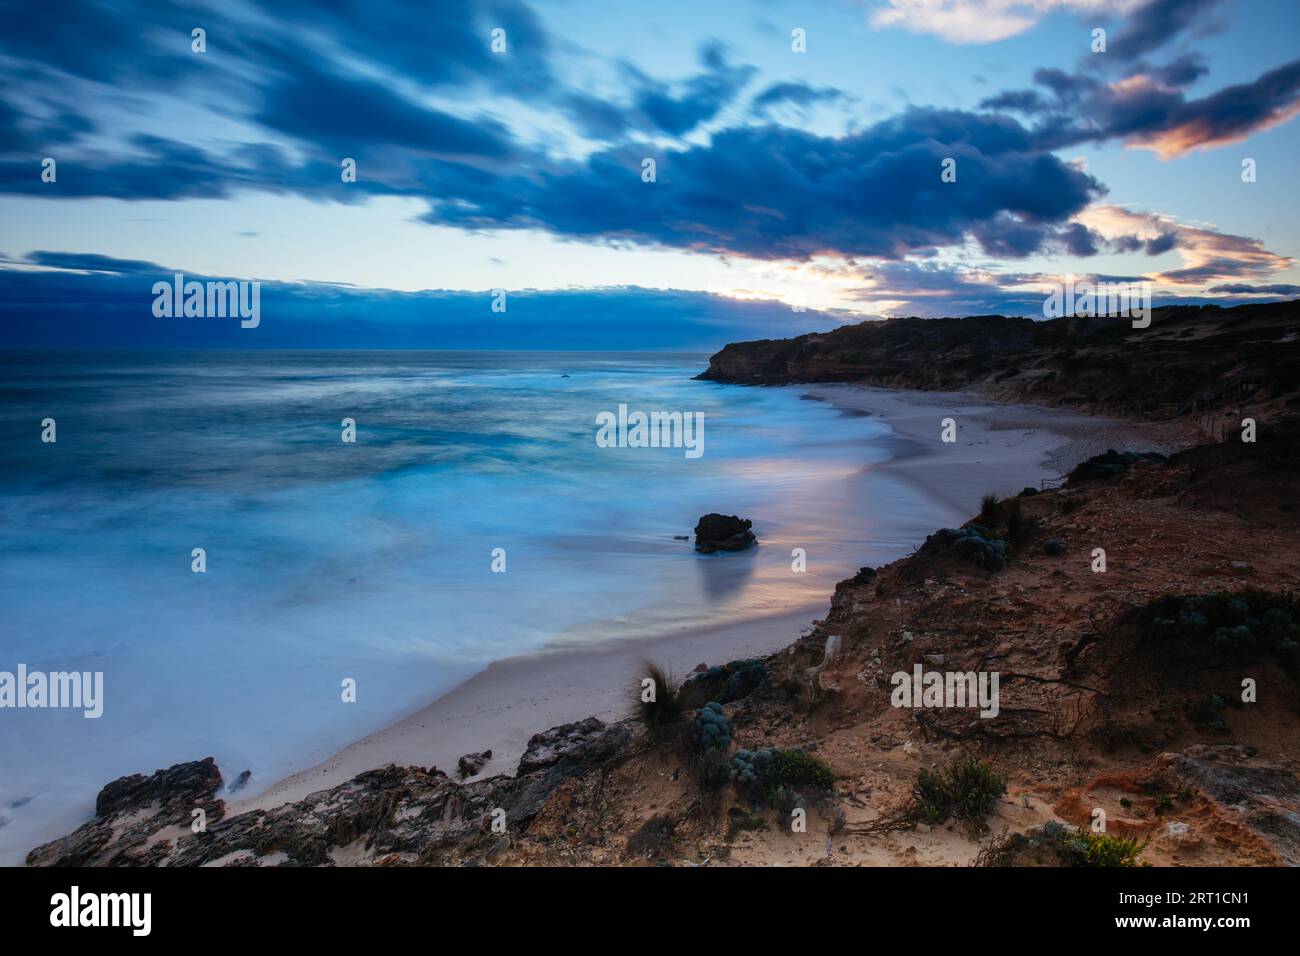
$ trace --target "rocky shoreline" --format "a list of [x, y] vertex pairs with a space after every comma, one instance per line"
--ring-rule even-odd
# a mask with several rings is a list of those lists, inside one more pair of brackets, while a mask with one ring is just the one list
[[[631, 718], [609, 724], [593, 718], [535, 734], [513, 773], [460, 783], [436, 768], [385, 766], [279, 807], [227, 816], [212, 758], [112, 782], [100, 793], [94, 821], [29, 853], [30, 866], [195, 865], [753, 864], [944, 865], [989, 862], [1042, 865], [1045, 835], [1086, 830], [1100, 807], [1117, 838], [1132, 840], [1146, 862], [1175, 865], [1300, 865], [1300, 713], [1294, 642], [1234, 650], [1150, 638], [1133, 615], [1168, 597], [1223, 592], [1278, 594], [1300, 590], [1295, 507], [1300, 428], [1265, 430], [1258, 445], [1230, 442], [1191, 449], [1167, 459], [1113, 456], [1088, 463], [1061, 489], [1006, 499], [980, 526], [1006, 545], [1006, 563], [986, 562], [964, 549], [936, 546], [840, 583], [826, 619], [783, 652], [710, 670], [682, 686], [696, 716], [661, 734]], [[973, 756], [1006, 774], [1006, 792], [978, 828], [901, 815], [921, 770]], [[1001, 714], [990, 722], [961, 710], [902, 709], [891, 705], [887, 676], [917, 666], [1001, 672]], [[833, 786], [795, 801], [808, 814], [805, 831], [792, 832], [780, 807], [753, 803], [733, 773], [738, 754], [801, 753], [833, 774]], [[707, 712], [724, 731], [733, 771], [718, 778], [697, 750], [698, 716]], [[1233, 703], [1243, 673], [1258, 685], [1258, 703]], [[1112, 561], [1105, 575], [1089, 571], [1090, 552], [1102, 542]], [[1214, 548], [1206, 550], [1197, 529], [1213, 514]]]
[[[981, 513], [957, 528], [937, 529], [912, 555], [839, 582], [826, 617], [777, 654], [707, 667], [679, 686], [656, 668], [663, 709], [646, 708], [642, 675], [627, 674], [627, 719], [567, 722], [531, 737], [513, 772], [476, 779], [492, 752], [465, 754], [454, 778], [435, 767], [386, 765], [276, 806], [229, 813], [213, 758], [113, 780], [98, 796], [95, 819], [27, 855], [31, 866], [200, 865], [1128, 865], [1300, 865], [1300, 602], [1300, 428], [1292, 352], [1275, 346], [1288, 334], [1279, 306], [1191, 311], [1188, 358], [1229, 334], [1272, 346], [1274, 355], [1153, 387], [1158, 398], [1225, 375], [1254, 386], [1214, 408], [1258, 419], [1253, 442], [1237, 433], [1166, 456], [1135, 447], [1091, 456], [1059, 487], [986, 498]], [[754, 382], [845, 373], [847, 358], [827, 348], [830, 335], [726, 347], [711, 363], [709, 377]], [[890, 682], [915, 670], [999, 675], [1000, 699], [990, 719], [963, 707], [899, 706]], [[859, 380], [995, 388], [992, 352], [972, 364], [943, 351], [928, 368], [904, 356], [905, 375], [854, 364]], [[696, 531], [701, 542], [752, 545], [749, 520], [710, 514]], [[1024, 350], [996, 360], [1021, 366], [1000, 383], [1051, 404], [1047, 375], [1030, 376]], [[983, 789], [974, 813], [935, 797], [956, 782]], [[1076, 403], [1114, 407], [1115, 397], [1084, 401], [1086, 385], [1074, 382]], [[1133, 356], [1117, 377], [1156, 374]], [[973, 329], [1019, 327], [992, 319], [970, 321]]]
[[1102, 318], [1068, 317], [1044, 321], [1002, 316], [975, 316], [958, 319], [899, 318], [845, 326], [826, 333], [811, 333], [788, 339], [732, 343], [713, 356], [701, 379], [724, 383], [758, 385], [840, 382], [932, 391], [972, 390], [1001, 401], [1073, 408], [1131, 418], [1170, 418], [1218, 409], [1248, 399], [1259, 413], [1277, 414], [1297, 406], [1266, 401], [1269, 397], [1294, 396], [1300, 381], [1295, 303], [1282, 302], [1222, 308], [1216, 306], [1156, 308], [1149, 329], [1132, 329], [1127, 321]]

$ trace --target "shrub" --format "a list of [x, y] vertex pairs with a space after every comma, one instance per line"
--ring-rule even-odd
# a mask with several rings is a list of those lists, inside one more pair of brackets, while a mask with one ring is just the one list
[[725, 704], [746, 697], [768, 679], [768, 669], [764, 663], [757, 659], [744, 659], [713, 667], [693, 676], [684, 684], [684, 689], [693, 700], [702, 702], [710, 700]]
[[692, 732], [691, 737], [693, 745], [698, 752], [703, 753], [713, 750], [726, 750], [731, 745], [732, 727], [731, 722], [724, 712], [720, 704], [711, 702], [698, 710], [691, 724]]
[[998, 513], [999, 499], [997, 494], [989, 493], [982, 496], [981, 501], [981, 508], [979, 514], [980, 524], [993, 525], [996, 521]]
[[935, 772], [924, 768], [917, 772], [912, 791], [918, 812], [927, 823], [938, 823], [950, 817], [973, 823], [982, 821], [1006, 792], [1005, 779], [996, 773], [985, 763], [962, 758]]
[[1002, 569], [1006, 563], [1007, 555], [1006, 542], [982, 525], [972, 524], [960, 529], [944, 528], [928, 536], [921, 548], [923, 554], [951, 554], [976, 565], [995, 571]]
[[1137, 865], [1137, 858], [1146, 843], [1104, 834], [1098, 834], [1087, 831], [1080, 831], [1063, 837], [1057, 845], [1058, 852], [1064, 861], [1073, 866], [1084, 867], [1132, 867]]
[[852, 585], [860, 585], [868, 583], [877, 575], [875, 568], [869, 567], [863, 567], [848, 581]]
[[805, 801], [803, 795], [793, 788], [787, 785], [779, 785], [769, 790], [766, 799], [767, 804], [783, 815], [788, 815], [796, 809], [804, 806]]
[[1270, 651], [1284, 655], [1294, 655], [1300, 633], [1300, 605], [1293, 595], [1251, 590], [1239, 592], [1217, 592], [1188, 596], [1167, 596], [1151, 603], [1137, 612], [1136, 622], [1139, 633], [1151, 639], [1207, 642], [1219, 650], [1236, 653], [1248, 650]]
[[771, 761], [774, 751], [770, 748], [763, 748], [752, 750], [741, 748], [732, 757], [729, 773], [730, 778], [740, 792], [754, 800], [765, 792], [767, 768]]
[[1067, 484], [1075, 484], [1085, 481], [1109, 478], [1126, 474], [1133, 464], [1142, 461], [1158, 462], [1162, 463], [1168, 460], [1166, 456], [1153, 452], [1136, 453], [1127, 451], [1122, 453], [1110, 448], [1106, 453], [1092, 457], [1076, 466], [1068, 476]]
[[767, 782], [771, 785], [796, 787], [808, 787], [827, 792], [833, 787], [836, 777], [828, 765], [819, 759], [810, 755], [799, 749], [775, 750], [767, 767]]
[[745, 660], [728, 665], [730, 669], [717, 700], [722, 703], [732, 702], [747, 696], [767, 679], [768, 671], [764, 663], [758, 660]]
[[1025, 833], [995, 839], [976, 857], [975, 866], [1000, 866], [1023, 865], [1030, 863], [1063, 865], [1079, 867], [1131, 867], [1139, 865], [1137, 857], [1146, 844], [1133, 840], [1079, 830], [1053, 820]]
[[643, 667], [643, 679], [653, 680], [654, 701], [644, 700], [644, 682], [638, 684], [634, 715], [648, 731], [654, 734], [660, 734], [684, 718], [685, 709], [680, 686], [670, 674], [654, 663], [646, 662]]
[[739, 792], [756, 806], [765, 804], [787, 811], [802, 803], [805, 791], [830, 791], [836, 778], [828, 765], [798, 749], [759, 748], [754, 750], [740, 749], [733, 755], [730, 768], [730, 778]]

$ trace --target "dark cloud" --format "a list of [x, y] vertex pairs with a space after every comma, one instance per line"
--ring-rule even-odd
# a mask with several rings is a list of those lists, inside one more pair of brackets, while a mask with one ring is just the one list
[[24, 262], [49, 268], [120, 274], [160, 274], [166, 271], [161, 266], [150, 261], [126, 259], [92, 253], [75, 253], [44, 251], [32, 251], [24, 257]]
[[846, 95], [843, 91], [833, 87], [816, 88], [802, 82], [779, 82], [771, 85], [755, 96], [749, 105], [752, 115], [765, 116], [777, 106], [787, 105], [803, 109], [822, 103], [832, 102], [844, 99]]
[[630, 132], [641, 133], [661, 132], [673, 136], [681, 136], [716, 118], [739, 94], [757, 71], [751, 66], [730, 63], [724, 46], [712, 40], [702, 45], [699, 52], [702, 71], [677, 82], [666, 82], [649, 76], [630, 63], [622, 62], [620, 68], [626, 92], [620, 97], [599, 96], [580, 90], [563, 91], [555, 100], [556, 104], [586, 135], [603, 139], [617, 139]]
[[1203, 18], [1207, 12], [1219, 4], [1220, 0], [1151, 0], [1130, 14], [1121, 29], [1107, 45], [1107, 55], [1126, 60], [1135, 60], [1170, 42]]
[[[520, 0], [448, 0], [416, 5], [400, 0], [282, 0], [264, 9], [269, 16], [248, 16], [249, 11], [233, 5], [184, 3], [177, 0], [115, 0], [111, 3], [82, 0], [43, 0], [38, 11], [29, 4], [6, 3], [0, 9], [5, 28], [0, 34], [0, 52], [45, 68], [101, 83], [152, 80], [173, 85], [195, 77], [210, 82], [214, 61], [227, 65], [240, 61], [251, 68], [284, 57], [300, 61], [336, 52], [385, 66], [426, 86], [488, 84], [499, 88], [540, 90], [554, 82], [548, 65], [552, 43], [531, 8]], [[191, 51], [191, 32], [196, 26], [206, 30], [208, 53], [199, 56]], [[506, 30], [507, 53], [494, 54], [489, 44], [494, 27]]]
[[[38, 6], [19, 2], [6, 2], [0, 5], [0, 20], [5, 26], [0, 32], [0, 53], [48, 69], [99, 82], [109, 83], [130, 76], [164, 76], [168, 67], [178, 70], [184, 68], [183, 56], [190, 54], [190, 31], [196, 25], [180, 6], [167, 2], [150, 3], [127, 0], [113, 4], [66, 0], [46, 0]], [[174, 49], [145, 42], [144, 34], [152, 31], [164, 36], [169, 29], [175, 33]]]
[[1035, 82], [1052, 92], [1048, 100], [1034, 90], [1010, 91], [982, 101], [981, 107], [1016, 111], [1039, 118], [1033, 136], [1040, 148], [1057, 149], [1081, 143], [1119, 139], [1131, 144], [1146, 146], [1170, 157], [1193, 149], [1231, 142], [1293, 116], [1300, 107], [1300, 59], [1267, 72], [1251, 82], [1227, 87], [1204, 97], [1190, 100], [1172, 81], [1189, 82], [1197, 75], [1198, 61], [1183, 59], [1167, 66], [1133, 74], [1121, 82], [1107, 83], [1090, 74], [1069, 74], [1058, 69], [1039, 69], [1034, 75]]
[[[823, 136], [767, 123], [712, 131], [708, 142], [666, 148], [641, 142], [700, 132], [738, 102], [755, 74], [752, 67], [734, 62], [716, 40], [700, 47], [698, 70], [679, 80], [656, 79], [625, 63], [610, 91], [567, 87], [558, 80], [551, 61], [568, 43], [549, 36], [523, 0], [455, 0], [417, 7], [392, 0], [286, 0], [253, 20], [247, 6], [198, 7], [171, 2], [54, 3], [49, 7], [7, 9], [0, 78], [10, 81], [0, 105], [0, 191], [58, 197], [106, 196], [124, 199], [218, 198], [253, 189], [350, 203], [384, 193], [427, 199], [426, 221], [468, 228], [541, 228], [560, 236], [771, 259], [826, 254], [897, 259], [975, 240], [987, 254], [1018, 259], [1041, 251], [1083, 256], [1122, 248], [1156, 255], [1178, 244], [1175, 234], [1106, 240], [1071, 219], [1105, 190], [1095, 179], [1051, 153], [1068, 145], [1117, 138], [1172, 154], [1246, 134], [1292, 115], [1300, 88], [1300, 60], [1240, 85], [1189, 101], [1183, 89], [1206, 72], [1199, 57], [1185, 54], [1164, 65], [1147, 65], [1148, 54], [1203, 22], [1211, 3], [1195, 0], [1184, 11], [1158, 0], [1135, 12], [1113, 42], [1131, 75], [1106, 83], [1100, 71], [1038, 70], [1033, 88], [989, 97], [983, 113], [917, 108], [843, 136]], [[173, 96], [256, 128], [256, 142], [187, 144], [184, 137], [123, 135], [111, 149], [108, 121], [89, 139], [105, 90], [90, 84], [113, 84], [115, 105]], [[554, 158], [543, 146], [521, 143], [501, 121], [464, 107], [485, 90], [526, 109], [558, 110], [605, 145], [580, 161]], [[765, 87], [749, 102], [750, 116], [845, 98], [841, 90], [785, 81]], [[58, 184], [40, 182], [40, 151], [79, 140], [78, 148], [60, 151]], [[208, 55], [191, 54], [188, 31], [201, 23], [208, 31]], [[341, 184], [339, 160], [358, 159], [358, 182]], [[648, 155], [658, 162], [658, 182], [640, 182], [641, 160]], [[490, 52], [490, 31], [506, 29], [508, 54]], [[941, 162], [956, 159], [958, 182], [940, 181]], [[69, 108], [84, 91], [98, 91], [81, 109]], [[60, 100], [40, 98], [47, 89], [61, 89]], [[434, 92], [443, 94], [443, 109], [429, 105]]]
[[1152, 66], [1140, 65], [1136, 71], [1150, 76], [1161, 85], [1178, 88], [1186, 87], [1208, 74], [1209, 70], [1200, 54], [1186, 54], [1171, 62], [1160, 66]]
[[[131, 152], [125, 157], [78, 153], [58, 157], [57, 182], [48, 184], [41, 181], [41, 167], [37, 159], [0, 160], [0, 192], [19, 193], [61, 199], [103, 196], [132, 200], [206, 198], [224, 198], [244, 188], [275, 192], [299, 191], [310, 183], [318, 193], [321, 183], [339, 182], [339, 165], [296, 164], [280, 149], [266, 145], [241, 146], [225, 156], [217, 156], [202, 149], [154, 136], [137, 136], [130, 139]], [[354, 194], [349, 198], [360, 199], [363, 194]]]
[[1155, 256], [1171, 250], [1176, 247], [1178, 237], [1176, 231], [1170, 231], [1145, 242], [1145, 250], [1148, 255]]
[[1252, 82], [1231, 86], [1197, 99], [1188, 99], [1185, 90], [1209, 72], [1202, 55], [1186, 52], [1163, 64], [1150, 64], [1146, 56], [1193, 30], [1208, 31], [1207, 16], [1220, 0], [1152, 0], [1131, 13], [1102, 56], [1086, 56], [1075, 73], [1058, 68], [1040, 68], [1032, 75], [1037, 88], [1007, 91], [983, 100], [981, 108], [1010, 111], [1035, 118], [1035, 138], [1042, 148], [1055, 150], [1083, 143], [1116, 139], [1152, 149], [1167, 157], [1236, 140], [1293, 116], [1300, 103], [1300, 59], [1265, 73]]
[[1208, 290], [1210, 293], [1268, 295], [1295, 296], [1300, 295], [1300, 285], [1282, 284], [1273, 284], [1261, 285], [1236, 283], [1211, 286]]
[[947, 264], [908, 262], [885, 262], [866, 270], [861, 277], [865, 284], [852, 293], [852, 299], [888, 315], [933, 317], [1000, 314], [1042, 318], [1044, 298], [1043, 286], [1055, 278], [1035, 273], [1005, 273], [991, 278], [987, 273], [977, 276], [960, 267]]
[[1049, 104], [1037, 91], [1031, 89], [1006, 91], [985, 99], [980, 102], [979, 106], [984, 109], [999, 110], [1006, 110], [1028, 114], [1036, 113], [1046, 110]]
[[[307, 23], [350, 50], [426, 86], [467, 86], [482, 83], [517, 93], [546, 91], [555, 82], [549, 61], [554, 51], [552, 40], [533, 10], [520, 0], [438, 0], [434, 3], [413, 4], [404, 0], [333, 0], [329, 4], [313, 0], [279, 0], [272, 9], [286, 24]], [[505, 30], [506, 52], [498, 55], [491, 50], [491, 31], [498, 28]]]
[[1080, 223], [1071, 223], [1060, 232], [1060, 241], [1065, 250], [1072, 255], [1083, 257], [1089, 257], [1097, 254], [1100, 237]]
[[634, 95], [633, 106], [635, 112], [649, 121], [649, 126], [674, 136], [680, 136], [713, 119], [734, 100], [756, 71], [752, 66], [731, 64], [723, 47], [715, 42], [702, 46], [700, 57], [704, 68], [702, 72], [677, 84], [668, 84], [655, 81], [628, 66], [624, 67], [636, 78], [639, 89]]
[[[632, 147], [597, 152], [584, 162], [547, 168], [451, 196], [452, 202], [436, 202], [427, 221], [476, 228], [542, 228], [567, 237], [614, 240], [760, 258], [805, 258], [819, 254], [896, 257], [958, 243], [974, 231], [984, 243], [1003, 241], [1027, 255], [1103, 189], [1095, 179], [1031, 145], [1027, 131], [1012, 119], [953, 111], [913, 109], [898, 117], [845, 137], [823, 137], [780, 126], [746, 127], [717, 132], [709, 144], [669, 151]], [[641, 182], [641, 158], [657, 157], [657, 183]], [[957, 160], [958, 182], [943, 183], [940, 176], [944, 158]], [[998, 241], [998, 233], [1015, 233]]]
[[257, 119], [262, 125], [318, 146], [340, 157], [397, 145], [431, 155], [505, 158], [514, 151], [512, 136], [499, 122], [485, 118], [466, 120], [407, 101], [379, 83], [333, 75], [302, 65], [287, 79], [269, 90]]

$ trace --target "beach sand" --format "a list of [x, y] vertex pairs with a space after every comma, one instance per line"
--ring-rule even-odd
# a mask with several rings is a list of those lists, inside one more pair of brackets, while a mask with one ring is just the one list
[[[827, 608], [830, 592], [774, 616], [643, 640], [539, 652], [494, 663], [445, 695], [397, 723], [357, 741], [335, 755], [229, 807], [229, 814], [276, 806], [340, 784], [362, 772], [389, 764], [434, 766], [454, 775], [459, 756], [491, 749], [493, 756], [480, 775], [512, 772], [532, 734], [592, 715], [609, 721], [626, 715], [641, 663], [650, 658], [683, 678], [699, 663], [712, 665], [778, 651], [798, 638]], [[884, 439], [894, 457], [870, 468], [873, 480], [901, 482], [933, 512], [933, 521], [906, 548], [881, 560], [894, 560], [918, 546], [929, 531], [962, 522], [978, 511], [980, 497], [989, 491], [1005, 496], [1056, 477], [1082, 460], [1107, 448], [1170, 451], [1181, 445], [1176, 435], [1156, 425], [1122, 422], [1060, 410], [997, 404], [969, 394], [912, 392], [844, 385], [790, 386], [851, 413], [877, 415], [893, 432]], [[943, 418], [957, 421], [957, 442], [946, 445], [939, 440]], [[878, 555], [864, 541], [864, 554]]]

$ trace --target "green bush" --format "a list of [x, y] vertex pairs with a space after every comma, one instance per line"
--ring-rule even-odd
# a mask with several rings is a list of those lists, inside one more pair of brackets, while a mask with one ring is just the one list
[[701, 703], [712, 700], [722, 704], [733, 702], [749, 695], [768, 679], [768, 669], [760, 659], [742, 659], [711, 667], [690, 677], [683, 686], [683, 690], [690, 698], [692, 702]]
[[1293, 595], [1255, 590], [1237, 592], [1216, 592], [1186, 596], [1167, 596], [1152, 602], [1137, 612], [1138, 632], [1149, 639], [1207, 642], [1219, 650], [1234, 653], [1249, 651], [1271, 651], [1285, 656], [1294, 655], [1300, 635], [1300, 604]]
[[946, 528], [929, 535], [920, 549], [924, 554], [951, 554], [978, 566], [994, 571], [1001, 570], [1005, 565], [1008, 556], [1006, 542], [982, 525], [972, 524], [959, 529]]
[[1081, 831], [1064, 837], [1058, 845], [1058, 851], [1063, 859], [1072, 866], [1087, 867], [1132, 867], [1137, 865], [1137, 857], [1146, 844], [1133, 839], [1126, 839], [1105, 834], [1098, 834], [1087, 831]]
[[1153, 452], [1138, 453], [1126, 451], [1122, 453], [1110, 448], [1105, 454], [1094, 456], [1076, 466], [1069, 475], [1067, 481], [1072, 485], [1086, 481], [1110, 478], [1126, 474], [1134, 464], [1145, 461], [1162, 463], [1168, 460], [1164, 455]]
[[732, 727], [731, 722], [717, 702], [710, 702], [698, 710], [692, 721], [692, 743], [698, 752], [703, 753], [713, 750], [726, 750], [731, 745]]
[[779, 785], [769, 790], [766, 799], [767, 804], [783, 815], [788, 815], [798, 808], [803, 808], [805, 803], [803, 795], [793, 788], [786, 785]]
[[917, 772], [912, 791], [917, 810], [927, 823], [938, 823], [950, 817], [973, 823], [982, 821], [1006, 792], [1005, 779], [992, 770], [988, 764], [968, 759], [960, 759], [935, 772], [924, 768]]
[[806, 787], [826, 791], [832, 788], [836, 779], [834, 773], [826, 763], [798, 749], [775, 750], [767, 767], [767, 783], [777, 786], [785, 785], [794, 788]]
[[740, 794], [748, 799], [756, 807], [766, 804], [780, 809], [802, 805], [805, 792], [826, 792], [832, 788], [836, 778], [828, 765], [798, 749], [783, 750], [768, 748], [760, 748], [755, 750], [740, 749], [733, 755], [730, 768], [730, 778]]
[[729, 771], [731, 781], [736, 784], [738, 790], [750, 795], [761, 792], [766, 782], [767, 768], [771, 761], [773, 753], [772, 748], [760, 748], [753, 751], [742, 747], [733, 755]]

